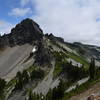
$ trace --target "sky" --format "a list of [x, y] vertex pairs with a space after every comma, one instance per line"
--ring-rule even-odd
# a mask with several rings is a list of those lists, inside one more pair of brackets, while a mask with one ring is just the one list
[[13, 27], [22, 20], [29, 17], [30, 18], [37, 22], [40, 26], [43, 29], [44, 33], [52, 33], [57, 36], [63, 37], [66, 40], [64, 41], [73, 42], [80, 42], [84, 43], [93, 44], [100, 46], [100, 0], [0, 0], [0, 34], [9, 33], [10, 33], [11, 28]]

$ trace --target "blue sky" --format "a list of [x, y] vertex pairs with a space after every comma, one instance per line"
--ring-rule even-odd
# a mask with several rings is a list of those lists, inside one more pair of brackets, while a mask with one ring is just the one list
[[[22, 19], [32, 16], [33, 13], [35, 13], [35, 9], [33, 5], [29, 4], [28, 4], [24, 6], [22, 5], [20, 0], [0, 0], [0, 5], [1, 3], [0, 8], [0, 12], [2, 12], [0, 15], [0, 20], [4, 20], [10, 22], [10, 23], [15, 24], [22, 20]], [[23, 9], [24, 10], [29, 8], [29, 11], [31, 8], [32, 12], [31, 13], [29, 12], [30, 13], [26, 12], [26, 13], [21, 15], [19, 14], [18, 16], [13, 14], [11, 15], [9, 14], [13, 11], [12, 10], [16, 9], [19, 8], [19, 10]]]
[[66, 41], [72, 42], [77, 41], [85, 43], [100, 45], [100, 0], [0, 0], [0, 32], [1, 34], [5, 33], [9, 33], [12, 27], [13, 27], [22, 20], [28, 17], [31, 18], [37, 22], [44, 31], [44, 33], [54, 33], [55, 35], [63, 37]]

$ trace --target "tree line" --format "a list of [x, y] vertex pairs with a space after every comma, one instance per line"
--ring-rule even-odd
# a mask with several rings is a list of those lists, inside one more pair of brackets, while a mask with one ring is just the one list
[[23, 87], [31, 81], [41, 79], [43, 78], [45, 73], [44, 72], [43, 70], [39, 68], [38, 70], [33, 70], [30, 74], [27, 70], [23, 70], [23, 72], [19, 72], [21, 71], [17, 72], [16, 77], [16, 81], [15, 90], [19, 90], [23, 89]]
[[45, 96], [41, 94], [40, 95], [38, 94], [32, 93], [32, 91], [31, 89], [28, 96], [28, 100], [61, 100], [63, 98], [65, 90], [65, 84], [61, 79], [60, 82], [58, 86], [53, 89], [50, 89], [46, 96]]

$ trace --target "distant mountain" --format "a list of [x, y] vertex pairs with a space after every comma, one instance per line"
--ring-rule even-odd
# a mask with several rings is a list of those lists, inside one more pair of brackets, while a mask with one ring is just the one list
[[70, 43], [65, 41], [64, 40], [63, 38], [54, 36], [52, 33], [50, 34], [46, 34], [45, 36], [52, 41], [53, 41], [58, 44], [60, 43], [60, 45], [63, 44], [62, 47], [65, 46], [71, 49], [77, 53], [77, 54], [86, 58], [88, 62], [89, 60], [90, 62], [90, 60], [92, 57], [96, 59], [98, 61], [100, 61], [100, 47], [98, 46], [86, 44], [83, 44], [79, 42]]

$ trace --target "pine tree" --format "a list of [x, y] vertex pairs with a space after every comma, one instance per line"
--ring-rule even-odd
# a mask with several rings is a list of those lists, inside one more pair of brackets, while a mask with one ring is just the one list
[[16, 79], [17, 77], [16, 81], [16, 85], [15, 88], [18, 89], [22, 89], [23, 87], [23, 81], [22, 74], [19, 70], [19, 72], [17, 72]]
[[58, 87], [57, 89], [58, 99], [58, 100], [62, 100], [60, 99], [63, 98], [65, 90], [65, 85], [63, 81], [61, 79]]
[[33, 100], [33, 96], [32, 91], [31, 89], [29, 92], [29, 99], [27, 100]]
[[29, 76], [27, 70], [24, 70], [22, 74], [23, 79], [23, 83], [24, 85], [28, 83], [29, 79]]
[[52, 100], [61, 100], [63, 98], [65, 90], [65, 85], [63, 81], [61, 79], [60, 82], [57, 88], [54, 88], [52, 91]]
[[0, 78], [0, 95], [2, 95], [4, 91], [4, 89], [6, 85], [6, 81], [5, 80]]
[[89, 69], [90, 79], [90, 80], [95, 78], [95, 59], [93, 58], [92, 57]]

